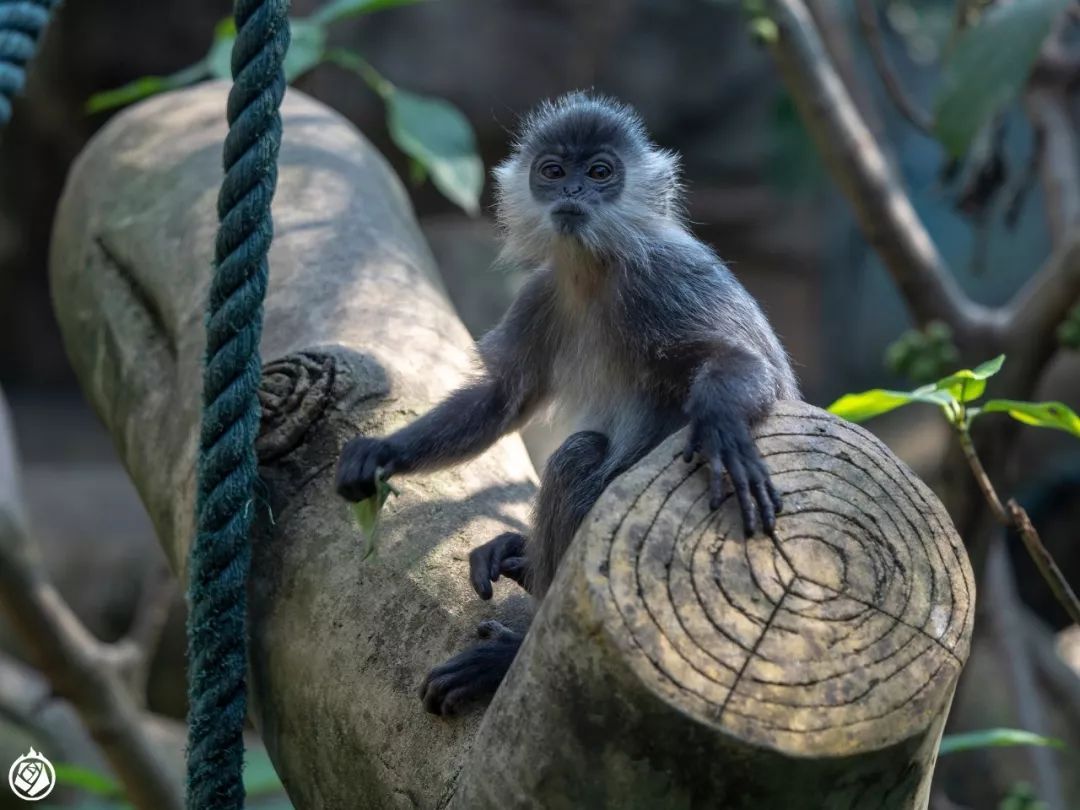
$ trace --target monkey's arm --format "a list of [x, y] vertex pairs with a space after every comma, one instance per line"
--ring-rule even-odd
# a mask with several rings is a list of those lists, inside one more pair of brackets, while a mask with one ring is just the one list
[[776, 515], [782, 508], [781, 498], [770, 480], [769, 472], [754, 443], [750, 430], [755, 421], [765, 415], [777, 397], [775, 372], [765, 360], [750, 349], [717, 345], [697, 371], [692, 382], [686, 408], [691, 427], [690, 438], [682, 456], [687, 463], [698, 453], [708, 465], [710, 472], [710, 508], [718, 509], [723, 501], [723, 476], [726, 471], [730, 477], [742, 516], [747, 538], [755, 533], [757, 525], [756, 514], [760, 511], [761, 525], [766, 533], [774, 532]]
[[404, 428], [385, 438], [358, 436], [346, 444], [342, 451], [337, 472], [337, 492], [348, 500], [356, 502], [374, 493], [376, 471], [381, 470], [383, 476], [436, 469], [466, 460], [485, 450], [503, 435], [521, 426], [547, 397], [550, 353], [545, 343], [549, 330], [545, 328], [550, 301], [545, 277], [532, 278], [503, 319], [479, 344], [481, 371], [473, 381], [456, 391], [429, 412]]

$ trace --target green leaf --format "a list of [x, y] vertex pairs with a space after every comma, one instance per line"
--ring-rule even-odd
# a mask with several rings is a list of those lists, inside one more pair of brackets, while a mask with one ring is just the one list
[[1060, 740], [1017, 729], [996, 728], [967, 733], [943, 736], [938, 753], [944, 755], [965, 751], [995, 747], [1026, 746], [1039, 746], [1063, 749], [1067, 746]]
[[245, 753], [245, 764], [243, 772], [243, 781], [246, 793], [249, 798], [255, 798], [284, 792], [284, 788], [265, 749], [259, 748], [250, 748]]
[[976, 135], [992, 117], [1017, 96], [1028, 76], [1054, 19], [1069, 5], [1070, 0], [1013, 0], [1012, 2], [996, 4], [982, 15], [976, 24], [962, 33], [944, 64], [941, 82], [934, 103], [934, 133], [952, 156], [957, 157], [965, 153]]
[[190, 85], [206, 78], [211, 74], [209, 68], [205, 60], [168, 76], [151, 76], [143, 77], [117, 88], [93, 94], [87, 101], [85, 107], [87, 113], [95, 113], [124, 106], [162, 92]]
[[344, 19], [395, 7], [415, 4], [423, 0], [333, 0], [310, 15], [307, 19], [316, 24], [324, 25]]
[[955, 405], [955, 399], [946, 391], [927, 390], [921, 389], [911, 392], [905, 392], [880, 389], [874, 389], [864, 392], [844, 395], [830, 405], [828, 409], [831, 413], [853, 422], [861, 422], [876, 416], [886, 413], [904, 405], [916, 402], [935, 405], [947, 409]]
[[388, 110], [388, 126], [393, 141], [404, 153], [424, 166], [436, 187], [449, 199], [471, 215], [479, 212], [479, 199], [484, 180], [483, 164], [477, 153], [474, 133], [465, 116], [454, 106], [442, 99], [415, 94], [392, 86], [390, 92], [384, 95]]
[[1054, 401], [1036, 403], [1003, 399], [994, 399], [986, 402], [978, 413], [1003, 412], [1020, 422], [1030, 425], [1061, 430], [1080, 438], [1080, 417], [1073, 410], [1063, 403]]
[[302, 20], [291, 20], [291, 42], [284, 61], [284, 70], [287, 83], [292, 81], [320, 64], [325, 58], [326, 31], [322, 25]]
[[78, 765], [59, 763], [54, 766], [57, 784], [63, 785], [75, 788], [94, 795], [106, 798], [122, 798], [124, 794], [121, 786], [109, 776]]
[[[305, 20], [292, 19], [290, 23], [291, 27], [291, 38], [290, 45], [285, 57], [283, 66], [287, 82], [291, 82], [300, 76], [317, 66], [325, 59], [326, 32], [322, 26]], [[235, 26], [220, 24], [215, 31], [215, 40], [206, 58], [209, 71], [215, 78], [228, 79], [232, 77], [231, 65], [232, 51], [236, 37]], [[226, 22], [232, 22], [230, 17]]]
[[391, 493], [396, 495], [397, 491], [382, 478], [382, 472], [380, 468], [376, 472], [377, 487], [375, 495], [351, 505], [354, 516], [363, 536], [364, 544], [360, 560], [365, 560], [376, 550], [376, 537], [379, 524], [379, 517], [382, 508]]
[[232, 79], [231, 62], [232, 47], [235, 41], [235, 34], [215, 38], [205, 59], [210, 74], [213, 78], [222, 79]]
[[969, 402], [977, 399], [984, 394], [986, 386], [986, 380], [1000, 371], [1005, 359], [1005, 355], [1001, 355], [981, 364], [974, 369], [963, 369], [955, 372], [946, 377], [939, 380], [934, 384], [933, 389], [941, 391], [947, 391], [960, 402]]

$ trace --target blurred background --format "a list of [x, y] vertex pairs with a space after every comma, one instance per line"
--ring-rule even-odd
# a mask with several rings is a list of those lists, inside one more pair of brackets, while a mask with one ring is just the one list
[[[746, 3], [699, 0], [434, 0], [339, 21], [327, 28], [330, 44], [359, 54], [396, 87], [452, 104], [470, 124], [485, 173], [507, 153], [508, 128], [537, 101], [576, 88], [596, 88], [637, 106], [658, 143], [683, 154], [691, 221], [761, 302], [793, 356], [808, 401], [823, 407], [845, 392], [926, 382], [910, 361], [912, 337], [886, 355], [912, 325], [890, 276], [880, 264], [800, 120]], [[13, 412], [31, 524], [50, 574], [84, 623], [104, 641], [127, 633], [142, 592], [164, 563], [147, 518], [105, 432], [85, 402], [67, 363], [51, 309], [46, 267], [52, 218], [70, 163], [113, 111], [87, 112], [90, 97], [146, 76], [169, 76], [205, 58], [231, 9], [228, 0], [72, 0], [56, 12], [0, 146], [0, 380]], [[938, 141], [909, 123], [886, 92], [851, 1], [819, 0], [810, 4], [835, 64], [887, 160], [899, 172], [918, 213], [960, 285], [980, 302], [999, 306], [1035, 273], [1054, 247], [1043, 184], [1030, 170], [1040, 146], [1020, 92], [958, 164]], [[1040, 670], [1028, 687], [1046, 707], [1035, 730], [1069, 741], [1072, 752], [1044, 754], [1041, 766], [1026, 749], [983, 750], [944, 757], [937, 768], [935, 806], [973, 808], [1080, 807], [1080, 640], [1018, 543], [1009, 544], [1019, 599], [1014, 609], [1035, 617], [1052, 676]], [[383, 98], [342, 64], [320, 64], [300, 75], [293, 84], [341, 111], [388, 157], [411, 191], [416, 211], [461, 317], [476, 336], [498, 319], [522, 278], [491, 267], [498, 246], [490, 215], [491, 185], [485, 181], [474, 216], [422, 177], [394, 141]], [[1047, 430], [1021, 432], [1007, 464], [1013, 486], [1067, 577], [1080, 583], [1080, 441]], [[876, 6], [882, 53], [917, 106], [931, 108], [959, 12], [948, 0], [888, 0]], [[999, 626], [985, 621], [954, 710], [949, 731], [1024, 725], [1023, 698], [1005, 676], [1011, 647], [1000, 643]], [[911, 407], [868, 424], [952, 506], [949, 487], [958, 488], [949, 429], [934, 408]], [[49, 701], [49, 690], [19, 663], [23, 654], [0, 623], [0, 764], [4, 767], [42, 735], [33, 701]], [[175, 596], [148, 677], [148, 707], [168, 719], [185, 716], [182, 599]], [[1080, 357], [1066, 346], [1056, 353], [1033, 390], [995, 392], [1020, 399], [1056, 399], [1080, 408]], [[552, 445], [551, 430], [540, 427], [526, 436], [538, 466]], [[1077, 123], [1076, 72], [1060, 86], [1069, 123]], [[942, 356], [957, 368], [991, 358], [968, 346]], [[1038, 796], [1049, 765], [1057, 771], [1058, 796]], [[303, 18], [320, 6], [316, 0], [294, 0], [293, 15]], [[1063, 49], [1073, 42], [1070, 21], [1059, 28]], [[0, 790], [0, 807], [22, 805]], [[57, 791], [57, 804], [79, 797]]]

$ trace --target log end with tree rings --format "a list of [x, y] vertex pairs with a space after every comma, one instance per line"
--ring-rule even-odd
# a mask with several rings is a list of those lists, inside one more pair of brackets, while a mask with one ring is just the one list
[[745, 537], [733, 495], [716, 512], [709, 509], [706, 471], [675, 457], [659, 465], [644, 464], [614, 483], [594, 513], [585, 567], [593, 592], [611, 606], [607, 614], [639, 679], [661, 697], [737, 739], [799, 756], [836, 756], [889, 745], [921, 731], [949, 697], [967, 655], [974, 613], [974, 580], [964, 547], [939, 499], [877, 439], [861, 428], [802, 403], [783, 402], [756, 431], [757, 444], [785, 501], [774, 536]]

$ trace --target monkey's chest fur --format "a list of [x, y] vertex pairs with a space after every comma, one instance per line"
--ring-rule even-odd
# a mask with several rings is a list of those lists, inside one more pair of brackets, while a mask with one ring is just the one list
[[593, 287], [588, 296], [570, 295], [563, 289], [563, 327], [557, 343], [553, 365], [552, 391], [557, 412], [574, 431], [587, 430], [602, 432], [610, 439], [613, 460], [639, 455], [683, 425], [686, 420], [683, 410], [690, 384], [689, 375], [669, 359], [651, 351], [647, 344], [634, 336], [635, 328], [615, 305], [607, 290]]

